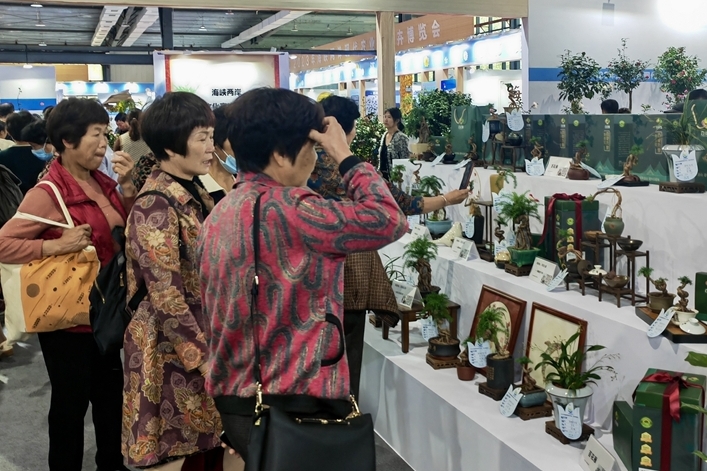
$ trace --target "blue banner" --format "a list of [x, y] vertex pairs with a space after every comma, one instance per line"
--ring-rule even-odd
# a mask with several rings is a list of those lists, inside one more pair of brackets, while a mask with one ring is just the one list
[[31, 98], [21, 99], [4, 97], [0, 99], [0, 103], [10, 103], [15, 107], [15, 111], [25, 110], [26, 111], [41, 111], [49, 106], [55, 106], [57, 102], [55, 97], [53, 98]]

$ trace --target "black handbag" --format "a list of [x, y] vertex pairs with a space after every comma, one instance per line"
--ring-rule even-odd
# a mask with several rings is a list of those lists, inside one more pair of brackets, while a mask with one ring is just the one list
[[[261, 194], [255, 200], [253, 232], [255, 267], [255, 275], [251, 290], [251, 302], [250, 319], [252, 324], [255, 349], [254, 374], [257, 386], [255, 412], [248, 445], [248, 457], [244, 471], [375, 471], [376, 467], [373, 422], [370, 414], [360, 414], [354, 395], [349, 396], [353, 411], [347, 416], [340, 418], [327, 418], [303, 417], [288, 413], [277, 407], [264, 403], [262, 394], [261, 359], [259, 341], [256, 332], [255, 313], [258, 295], [259, 283], [257, 272], [259, 264], [260, 204]], [[341, 333], [341, 326], [336, 317], [332, 316], [336, 322]], [[339, 359], [344, 355], [340, 351]]]

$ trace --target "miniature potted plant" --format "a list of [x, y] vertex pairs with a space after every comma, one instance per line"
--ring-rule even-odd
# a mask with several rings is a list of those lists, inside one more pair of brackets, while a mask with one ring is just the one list
[[390, 173], [390, 179], [391, 183], [398, 185], [398, 189], [402, 191], [402, 186], [406, 169], [405, 165], [400, 164], [394, 165]]
[[521, 194], [513, 192], [508, 197], [498, 204], [500, 216], [513, 223], [516, 239], [514, 247], [509, 248], [512, 263], [517, 266], [532, 265], [540, 249], [532, 246], [532, 239], [530, 225], [530, 216], [540, 220], [540, 216], [538, 212], [538, 202], [532, 199], [528, 196], [528, 192]]
[[514, 382], [514, 366], [513, 359], [508, 349], [511, 327], [510, 322], [506, 320], [503, 309], [494, 305], [490, 305], [480, 314], [477, 326], [477, 335], [476, 342], [483, 341], [489, 341], [493, 349], [493, 353], [487, 356], [487, 386], [492, 389], [501, 390], [507, 390], [510, 385]]
[[453, 147], [451, 142], [452, 138], [451, 133], [452, 132], [445, 134], [446, 145], [445, 146], [445, 153], [443, 158], [443, 162], [447, 164], [454, 163], [455, 159], [456, 159], [456, 155], [453, 151]]
[[543, 387], [538, 386], [536, 380], [531, 376], [532, 368], [531, 366], [532, 362], [528, 357], [524, 356], [517, 361], [522, 365], [522, 375], [521, 392], [523, 393], [523, 397], [519, 403], [519, 407], [527, 408], [541, 406], [547, 399], [547, 395]]
[[428, 353], [434, 357], [443, 358], [457, 357], [460, 353], [460, 341], [451, 337], [450, 331], [447, 325], [453, 321], [448, 309], [449, 298], [442, 293], [431, 293], [424, 297], [424, 309], [419, 313], [419, 318], [424, 319], [431, 318], [435, 323], [439, 334], [429, 340]]
[[438, 293], [440, 288], [436, 286], [432, 286], [430, 262], [436, 258], [438, 250], [437, 245], [427, 238], [418, 238], [407, 245], [403, 255], [404, 264], [405, 268], [410, 268], [415, 270], [418, 274], [418, 288], [423, 298], [431, 293]]
[[621, 236], [625, 226], [622, 217], [622, 210], [621, 205], [622, 201], [622, 197], [620, 192], [614, 188], [605, 188], [592, 195], [592, 199], [596, 198], [599, 194], [606, 193], [612, 193], [617, 196], [617, 202], [612, 208], [610, 215], [604, 220], [604, 231], [608, 236], [617, 238]]
[[628, 182], [640, 182], [640, 178], [637, 176], [632, 174], [631, 171], [638, 163], [638, 157], [645, 152], [644, 151], [643, 147], [639, 145], [633, 145], [631, 149], [628, 157], [624, 163], [623, 168], [623, 181]]
[[567, 174], [567, 178], [573, 180], [589, 180], [589, 171], [584, 168], [582, 164], [588, 155], [588, 140], [582, 140], [576, 144], [576, 152]]
[[517, 188], [517, 178], [514, 172], [508, 170], [499, 166], [494, 166], [494, 170], [498, 173], [490, 176], [490, 188], [493, 193], [499, 193], [501, 189], [503, 189], [506, 183], [513, 183], [513, 189]]
[[667, 286], [667, 280], [664, 278], [652, 279], [654, 268], [643, 267], [639, 270], [638, 275], [646, 277], [649, 282], [654, 286], [657, 291], [648, 293], [649, 299], [649, 308], [655, 312], [660, 312], [669, 309], [673, 305], [675, 294], [668, 293]]
[[[444, 234], [451, 228], [452, 222], [447, 216], [445, 208], [438, 209], [426, 218], [426, 224], [431, 234]], [[421, 194], [426, 197], [433, 197], [442, 195], [442, 188], [445, 184], [439, 177], [431, 175], [423, 177], [421, 179], [418, 189]]]
[[457, 367], [457, 371], [458, 379], [464, 381], [470, 381], [474, 379], [476, 373], [476, 369], [469, 361], [467, 346], [469, 342], [475, 341], [470, 337], [462, 342], [461, 347], [461, 352], [459, 356], [459, 363]]
[[[684, 153], [688, 154], [694, 152], [696, 160], [699, 162], [705, 152], [704, 142], [702, 138], [701, 130], [699, 129], [696, 116], [694, 112], [694, 103], [688, 102], [682, 115], [676, 120], [665, 119], [662, 121], [669, 135], [673, 141], [677, 143], [663, 146], [662, 150], [667, 159], [669, 182], [679, 182], [674, 172], [673, 157], [679, 157]], [[694, 179], [684, 180], [691, 183]]]
[[692, 280], [686, 276], [682, 276], [677, 280], [681, 283], [677, 289], [678, 302], [675, 304], [676, 314], [680, 323], [688, 322], [690, 318], [694, 318], [698, 312], [688, 308], [688, 300], [689, 294], [685, 289], [687, 286], [692, 284]]
[[392, 258], [388, 255], [384, 254], [387, 259], [388, 259], [384, 266], [387, 277], [391, 283], [391, 285], [393, 281], [405, 281], [405, 276], [398, 265], [395, 264], [403, 257], [398, 257]]
[[587, 346], [585, 351], [571, 348], [580, 337], [580, 329], [568, 339], [559, 343], [559, 348], [552, 354], [545, 352], [541, 353], [541, 361], [536, 364], [535, 370], [542, 369], [550, 370], [545, 376], [545, 389], [553, 404], [555, 424], [560, 429], [560, 416], [559, 405], [566, 407], [569, 403], [573, 403], [574, 407], [579, 409], [580, 418], [584, 417], [585, 410], [593, 392], [589, 385], [601, 379], [598, 373], [601, 369], [615, 374], [613, 366], [600, 364], [604, 357], [592, 367], [582, 373], [582, 366], [587, 352], [600, 351], [606, 347], [599, 345]]

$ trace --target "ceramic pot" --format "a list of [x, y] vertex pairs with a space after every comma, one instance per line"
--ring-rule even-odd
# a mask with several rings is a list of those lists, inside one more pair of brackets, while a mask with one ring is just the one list
[[471, 365], [467, 363], [466, 365], [457, 367], [457, 371], [458, 379], [462, 381], [469, 381], [474, 380], [476, 372], [476, 368]]
[[678, 317], [678, 322], [681, 324], [689, 322], [689, 320], [696, 317], [698, 311], [694, 311], [690, 310], [692, 311], [676, 311], [677, 319]]
[[545, 390], [539, 387], [529, 392], [523, 392], [524, 396], [519, 402], [519, 406], [524, 408], [535, 407], [542, 405], [547, 399], [547, 394]]
[[444, 358], [457, 357], [460, 352], [460, 341], [457, 339], [452, 339], [452, 343], [448, 344], [443, 344], [439, 342], [439, 337], [434, 337], [429, 340], [428, 352], [431, 356]]
[[649, 306], [651, 310], [658, 313], [662, 311], [662, 310], [666, 310], [673, 306], [673, 303], [676, 295], [668, 293], [668, 296], [664, 296], [659, 292], [650, 292], [649, 295]]
[[637, 251], [641, 246], [643, 242], [640, 240], [632, 239], [630, 235], [626, 238], [620, 239], [617, 242], [620, 248], [626, 252], [630, 252]]
[[420, 294], [423, 300], [424, 300], [427, 295], [432, 294], [437, 294], [440, 292], [441, 288], [437, 286], [431, 286], [431, 291], [420, 291]]
[[625, 226], [623, 221], [621, 218], [617, 218], [607, 217], [604, 222], [604, 229], [606, 234], [611, 237], [617, 237], [621, 236]]
[[569, 390], [558, 387], [551, 383], [547, 383], [545, 389], [552, 402], [554, 415], [555, 425], [560, 429], [560, 418], [559, 405], [566, 407], [569, 403], [573, 403], [574, 407], [580, 409], [579, 416], [583, 420], [587, 405], [593, 393], [592, 389], [587, 386], [577, 390]]
[[[694, 150], [695, 152], [698, 163], [705, 152], [704, 146], [698, 145], [667, 145], [662, 147], [662, 150], [667, 160], [668, 173], [670, 182], [678, 182], [678, 181], [674, 174], [672, 154], [674, 154], [679, 156], [685, 148], [689, 152]], [[695, 178], [687, 181], [685, 182], [694, 182]]]
[[519, 133], [515, 132], [510, 132], [507, 137], [506, 141], [508, 145], [513, 146], [521, 146], [523, 142], [523, 138]]
[[570, 167], [567, 173], [567, 178], [571, 180], [588, 180], [590, 175], [588, 171], [584, 168], [580, 168]]
[[511, 256], [511, 262], [515, 265], [519, 267], [529, 265], [533, 265], [536, 258], [540, 251], [540, 248], [534, 248], [527, 250], [521, 250], [510, 248], [508, 250]]
[[515, 365], [512, 356], [502, 359], [494, 359], [495, 354], [491, 354], [487, 356], [487, 367], [486, 372], [488, 388], [506, 391], [510, 385], [514, 382]]
[[429, 229], [430, 233], [435, 235], [444, 234], [451, 229], [453, 222], [452, 220], [448, 219], [441, 221], [433, 221], [427, 218], [426, 225], [428, 229]]

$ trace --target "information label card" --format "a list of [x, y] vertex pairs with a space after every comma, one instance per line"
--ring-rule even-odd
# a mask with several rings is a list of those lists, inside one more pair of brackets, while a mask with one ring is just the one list
[[667, 310], [663, 309], [659, 315], [655, 320], [649, 327], [646, 335], [650, 338], [654, 338], [660, 336], [665, 330], [668, 326], [673, 317], [674, 313], [674, 309], [672, 307]]
[[585, 471], [613, 471], [616, 461], [616, 460], [606, 448], [598, 442], [596, 438], [592, 435], [589, 439], [587, 445], [580, 458], [580, 467]]
[[561, 178], [566, 178], [567, 173], [571, 163], [571, 159], [563, 157], [556, 157], [554, 156], [549, 159], [545, 173], [546, 176]]
[[487, 365], [487, 356], [491, 354], [490, 342], [481, 340], [475, 343], [469, 342], [467, 344], [469, 360], [472, 365], [477, 368], [485, 368]]
[[454, 241], [452, 248], [452, 252], [454, 253], [455, 257], [460, 258], [464, 261], [477, 260], [479, 256], [477, 248], [475, 243], [471, 240], [465, 239], [466, 238], [456, 237]]
[[414, 240], [415, 239], [426, 238], [426, 239], [431, 240], [432, 238], [428, 228], [423, 225], [419, 224], [415, 226], [414, 226], [411, 234]]
[[520, 401], [523, 397], [520, 386], [514, 389], [514, 385], [511, 384], [508, 390], [502, 399], [499, 406], [499, 410], [502, 415], [506, 417], [511, 417], [514, 413]]
[[531, 280], [547, 286], [554, 279], [557, 269], [557, 264], [555, 263], [540, 257], [536, 257], [530, 275]]
[[419, 291], [417, 287], [401, 281], [394, 280], [392, 283], [392, 288], [398, 304], [409, 309], [411, 309], [415, 301], [422, 302], [422, 299]]
[[580, 438], [582, 433], [582, 419], [580, 416], [580, 409], [575, 407], [571, 401], [566, 407], [559, 405], [557, 406], [559, 411], [560, 421], [560, 429], [563, 434], [564, 435], [571, 440], [575, 440]]

